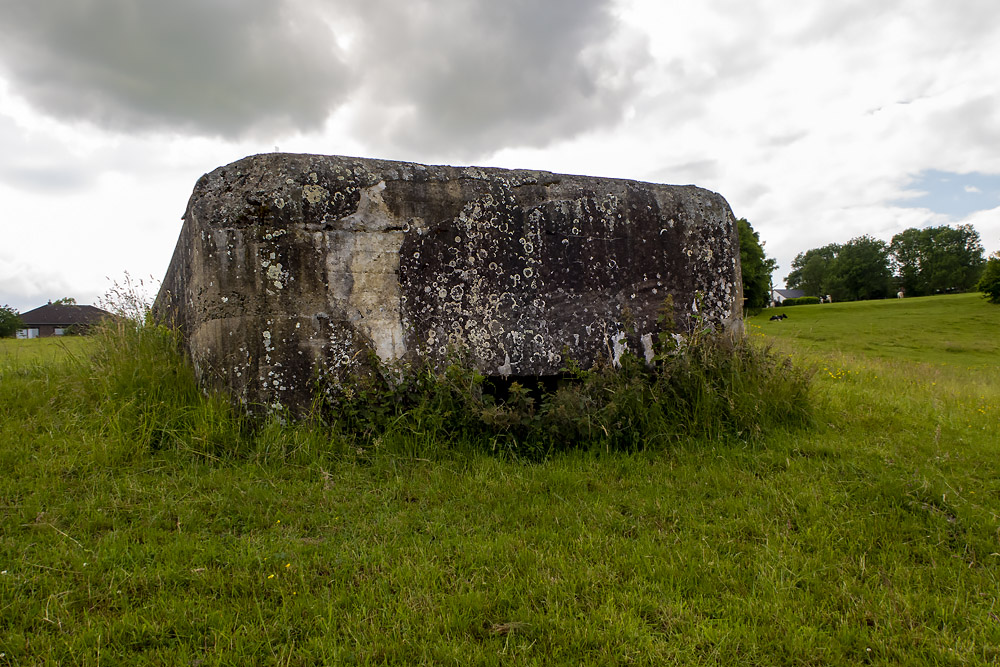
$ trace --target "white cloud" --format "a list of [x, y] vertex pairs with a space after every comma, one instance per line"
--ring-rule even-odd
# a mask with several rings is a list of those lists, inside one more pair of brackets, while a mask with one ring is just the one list
[[[93, 292], [106, 274], [161, 274], [172, 251], [187, 196], [200, 174], [250, 153], [274, 150], [346, 154], [430, 162], [453, 161], [700, 185], [726, 195], [737, 216], [748, 218], [781, 266], [774, 276], [780, 284], [797, 252], [868, 233], [887, 240], [904, 228], [956, 222], [922, 206], [913, 180], [924, 171], [1000, 176], [1000, 94], [994, 67], [1000, 60], [1000, 6], [991, 0], [873, 0], [862, 3], [806, 3], [783, 0], [749, 3], [712, 0], [681, 5], [653, 0], [556, 0], [542, 4], [519, 0], [416, 0], [403, 4], [379, 0], [177, 0], [54, 0], [43, 2], [0, 1], [0, 92], [0, 195], [5, 203], [0, 268], [0, 302], [38, 293], [20, 277], [30, 268], [55, 299], [70, 284]], [[996, 208], [969, 216], [988, 248], [1000, 242]]]
[[1000, 251], [1000, 207], [988, 210], [978, 211], [968, 216], [961, 221], [961, 224], [970, 224], [979, 232], [985, 251], [989, 254]]

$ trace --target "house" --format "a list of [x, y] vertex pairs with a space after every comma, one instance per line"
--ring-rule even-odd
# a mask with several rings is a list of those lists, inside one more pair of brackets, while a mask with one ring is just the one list
[[771, 302], [776, 306], [780, 305], [785, 299], [794, 298], [798, 298], [806, 296], [804, 290], [792, 289], [772, 289], [771, 294]]
[[25, 327], [17, 332], [17, 338], [24, 339], [86, 333], [89, 328], [101, 320], [112, 315], [106, 311], [91, 305], [61, 304], [50, 303], [19, 315]]

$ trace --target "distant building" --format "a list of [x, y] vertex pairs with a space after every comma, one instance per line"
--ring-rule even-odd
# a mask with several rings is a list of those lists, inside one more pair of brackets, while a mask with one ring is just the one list
[[25, 327], [17, 332], [17, 338], [24, 339], [86, 333], [90, 327], [107, 317], [112, 317], [111, 313], [91, 305], [59, 304], [50, 303], [19, 315]]
[[792, 298], [799, 298], [807, 295], [803, 290], [793, 289], [772, 289], [771, 294], [771, 301], [775, 306], [779, 306], [784, 300]]

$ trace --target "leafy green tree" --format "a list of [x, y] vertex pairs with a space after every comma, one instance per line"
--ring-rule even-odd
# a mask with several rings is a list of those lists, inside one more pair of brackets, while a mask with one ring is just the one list
[[745, 218], [741, 218], [737, 222], [740, 247], [741, 268], [745, 306], [749, 312], [757, 312], [766, 306], [770, 299], [771, 283], [771, 275], [777, 267], [777, 261], [766, 257], [763, 247], [764, 243], [760, 241], [759, 235]]
[[883, 241], [867, 235], [856, 238], [841, 246], [835, 260], [831, 265], [824, 283], [827, 292], [839, 301], [867, 300], [885, 298], [890, 294], [892, 277], [889, 265], [889, 254], [888, 245]]
[[76, 305], [76, 299], [72, 297], [63, 297], [52, 302], [53, 305]]
[[832, 295], [835, 301], [846, 301], [885, 298], [891, 291], [891, 272], [889, 267], [887, 243], [866, 235], [853, 239], [845, 244], [832, 244], [798, 254], [792, 264], [793, 270], [785, 280], [790, 289], [802, 289], [808, 296]]
[[914, 228], [910, 228], [893, 236], [890, 245], [890, 262], [900, 288], [909, 296], [920, 296], [926, 293], [920, 273], [922, 251], [921, 230]]
[[840, 250], [841, 246], [837, 244], [830, 244], [823, 247], [809, 250], [798, 254], [792, 262], [792, 271], [786, 278], [785, 282], [789, 289], [800, 289], [810, 296], [821, 296], [828, 293], [824, 284], [832, 264], [835, 260]]
[[953, 227], [947, 226], [930, 227], [922, 229], [910, 228], [894, 236], [889, 246], [893, 268], [901, 287], [911, 296], [919, 296], [955, 290], [968, 291], [974, 288], [982, 272], [985, 261], [979, 234], [970, 224]]
[[984, 293], [984, 295], [991, 303], [1000, 304], [1000, 252], [996, 252], [990, 257], [986, 264], [976, 288], [980, 291]]
[[7, 305], [4, 305], [0, 307], [0, 338], [10, 336], [23, 327], [23, 323], [20, 318], [19, 314], [17, 310]]

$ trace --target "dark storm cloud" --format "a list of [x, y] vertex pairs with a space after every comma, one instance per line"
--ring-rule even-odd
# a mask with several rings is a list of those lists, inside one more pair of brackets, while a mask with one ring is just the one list
[[[163, 130], [198, 135], [261, 138], [319, 128], [332, 112], [350, 98], [362, 142], [381, 147], [426, 150], [443, 154], [475, 154], [512, 146], [538, 146], [619, 121], [636, 91], [635, 75], [649, 60], [644, 38], [624, 34], [611, 9], [611, 0], [327, 0], [0, 0], [0, 71], [12, 84], [10, 89], [44, 113], [68, 121], [83, 120], [113, 131]], [[349, 32], [349, 48], [345, 52], [336, 45]]]
[[403, 4], [389, 0], [353, 0], [350, 4], [362, 22], [354, 48], [363, 85], [359, 129], [367, 139], [379, 144], [467, 157], [512, 146], [540, 146], [619, 121], [637, 90], [635, 75], [650, 59], [644, 38], [624, 33], [607, 0], [412, 0]]
[[12, 90], [43, 112], [66, 121], [84, 120], [106, 129], [125, 131], [152, 129], [229, 137], [318, 128], [344, 94], [348, 79], [347, 68], [335, 52], [329, 31], [300, 5], [262, 0], [52, 0], [44, 1], [0, 0], [0, 69], [12, 83]]

